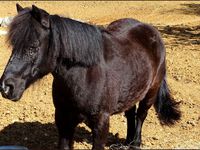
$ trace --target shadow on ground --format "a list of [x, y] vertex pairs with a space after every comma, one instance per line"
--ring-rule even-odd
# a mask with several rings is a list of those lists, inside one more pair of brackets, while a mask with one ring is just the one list
[[170, 37], [175, 39], [172, 41], [170, 41], [170, 43], [172, 46], [175, 42], [175, 44], [190, 45], [199, 45], [200, 43], [200, 26], [192, 26], [194, 27], [188, 26], [181, 26], [178, 25], [174, 26], [157, 26], [155, 27], [159, 30], [163, 37], [169, 38]]
[[[199, 46], [200, 42], [200, 19], [199, 21], [199, 25], [195, 26], [180, 25], [164, 26], [156, 26], [161, 33], [161, 34], [165, 36], [174, 38], [174, 40], [169, 42], [171, 45], [176, 44], [189, 45], [187, 44], [193, 45], [198, 44]], [[170, 10], [171, 11], [161, 12], [164, 13], [169, 13], [167, 12], [174, 13], [181, 13], [187, 15], [193, 15], [200, 16], [200, 4], [190, 3], [188, 4], [179, 4], [183, 7], [182, 8]]]
[[200, 4], [192, 3], [189, 3], [185, 4], [180, 4], [181, 8], [173, 9], [165, 11], [162, 11], [162, 13], [176, 13], [174, 14], [181, 13], [187, 15], [194, 15], [199, 16], [200, 14]]
[[[0, 145], [19, 145], [24, 146], [30, 149], [31, 150], [56, 150], [57, 148], [57, 143], [58, 137], [57, 130], [55, 124], [51, 123], [43, 124], [39, 122], [26, 122], [24, 123], [16, 122], [12, 124], [11, 124], [3, 129], [0, 133]], [[77, 142], [85, 142], [91, 144], [92, 140], [91, 133], [83, 127], [77, 127], [74, 139]], [[124, 142], [124, 139], [120, 139], [111, 133], [109, 133], [109, 135], [107, 145], [108, 146], [114, 143], [119, 143]]]
[[181, 4], [184, 8], [179, 9], [179, 12], [180, 10], [183, 14], [190, 15], [200, 15], [200, 4], [197, 4], [191, 3], [189, 4]]

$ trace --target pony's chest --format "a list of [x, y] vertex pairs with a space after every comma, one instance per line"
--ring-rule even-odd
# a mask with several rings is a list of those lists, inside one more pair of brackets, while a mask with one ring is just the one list
[[64, 89], [63, 93], [66, 98], [65, 102], [65, 105], [71, 105], [77, 109], [79, 109], [82, 111], [87, 112], [94, 113], [99, 110], [98, 109], [100, 104], [101, 104], [102, 94], [104, 91], [104, 87], [105, 79], [104, 74], [100, 68], [94, 68], [90, 70], [86, 69], [79, 68], [75, 68], [69, 70], [63, 74], [62, 82], [59, 84], [63, 84]]

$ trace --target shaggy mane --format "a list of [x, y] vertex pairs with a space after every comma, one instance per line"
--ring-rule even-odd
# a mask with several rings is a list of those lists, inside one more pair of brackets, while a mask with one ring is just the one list
[[52, 35], [53, 35], [52, 39], [53, 39], [52, 43], [54, 44], [53, 48], [58, 50], [59, 49], [61, 50], [61, 54], [63, 58], [66, 58], [73, 62], [80, 64], [89, 66], [95, 64], [96, 64], [100, 61], [100, 57], [102, 53], [103, 49], [102, 34], [99, 28], [95, 26], [91, 25], [67, 18], [60, 17], [56, 15], [54, 15], [50, 17], [51, 23]]
[[[59, 52], [60, 56], [65, 59], [66, 57], [69, 61], [73, 63], [80, 64], [88, 66], [96, 64], [100, 61], [100, 57], [102, 56], [103, 47], [102, 36], [101, 30], [97, 27], [92, 25], [67, 18], [61, 17], [57, 15], [49, 15], [50, 25], [50, 29], [51, 33], [50, 38], [50, 50], [53, 51]], [[26, 8], [16, 16], [11, 23], [9, 27], [8, 38], [7, 38], [10, 45], [19, 52], [20, 51], [25, 49], [30, 43], [31, 39], [36, 38], [38, 33], [36, 32], [36, 28], [37, 28], [35, 19], [31, 15], [32, 8]]]

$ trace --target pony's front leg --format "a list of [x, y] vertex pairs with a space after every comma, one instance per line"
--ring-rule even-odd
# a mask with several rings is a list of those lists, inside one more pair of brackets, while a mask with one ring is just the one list
[[55, 117], [55, 121], [58, 129], [59, 135], [59, 142], [58, 144], [59, 150], [69, 150], [73, 149], [73, 137], [75, 130], [75, 129], [79, 122], [78, 118], [77, 114], [76, 116], [73, 112], [64, 112], [57, 109], [56, 110]]
[[132, 108], [126, 111], [125, 110], [125, 115], [127, 119], [127, 135], [125, 143], [128, 145], [133, 142], [136, 130], [136, 106], [133, 106]]
[[92, 130], [93, 138], [93, 145], [92, 150], [103, 150], [105, 146], [106, 143], [109, 130], [109, 114], [107, 113], [102, 113], [92, 117], [90, 121]]

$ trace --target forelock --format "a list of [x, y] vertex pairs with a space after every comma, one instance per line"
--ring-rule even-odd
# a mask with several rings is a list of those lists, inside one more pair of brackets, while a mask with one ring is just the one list
[[14, 48], [18, 50], [21, 50], [27, 47], [28, 43], [30, 43], [30, 40], [34, 37], [35, 31], [33, 23], [33, 20], [31, 14], [31, 9], [29, 8], [27, 8], [21, 12], [16, 16], [15, 16], [13, 20], [9, 26], [8, 36], [7, 39], [10, 45]]

